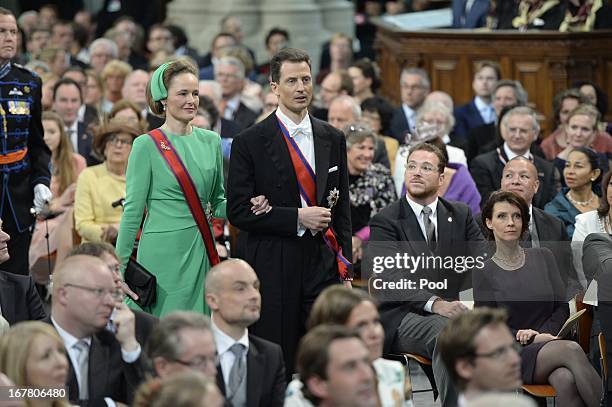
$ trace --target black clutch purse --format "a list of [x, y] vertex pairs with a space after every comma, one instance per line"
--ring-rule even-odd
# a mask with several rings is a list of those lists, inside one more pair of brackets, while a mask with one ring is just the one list
[[124, 275], [125, 282], [133, 292], [138, 295], [138, 300], [134, 300], [140, 307], [149, 307], [155, 304], [157, 292], [156, 291], [156, 277], [147, 270], [133, 258], [130, 258], [127, 264]]

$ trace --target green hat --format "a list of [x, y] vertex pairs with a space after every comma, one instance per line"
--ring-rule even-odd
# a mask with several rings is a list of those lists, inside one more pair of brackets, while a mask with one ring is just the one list
[[150, 88], [152, 97], [155, 102], [160, 101], [167, 98], [168, 95], [167, 90], [164, 84], [163, 79], [164, 74], [167, 68], [171, 63], [167, 62], [159, 66], [154, 72], [151, 79], [150, 84]]

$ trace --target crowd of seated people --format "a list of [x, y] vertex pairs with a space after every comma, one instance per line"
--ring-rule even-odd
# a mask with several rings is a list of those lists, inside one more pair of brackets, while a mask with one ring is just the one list
[[[539, 117], [520, 82], [503, 76], [498, 63], [486, 60], [473, 69], [473, 100], [456, 108], [452, 96], [433, 88], [427, 71], [417, 68], [402, 69], [397, 84], [402, 100], [397, 106], [380, 93], [379, 68], [372, 49], [354, 49], [353, 38], [337, 32], [322, 51], [321, 66], [313, 71], [314, 101], [308, 112], [344, 132], [352, 227], [352, 259], [367, 290], [367, 245], [417, 241], [434, 254], [449, 248], [448, 256], [458, 256], [465, 240], [481, 241], [490, 230], [499, 251], [472, 280], [477, 309], [472, 312], [459, 301], [458, 292], [423, 289], [400, 304], [340, 286], [329, 288], [312, 301], [311, 323], [299, 346], [296, 361], [284, 361], [281, 346], [249, 333], [248, 327], [258, 321], [261, 304], [257, 271], [242, 260], [230, 259], [206, 272], [205, 299], [213, 317], [177, 310], [159, 318], [129, 308], [122, 300], [138, 296], [125, 282], [114, 252], [126, 193], [126, 170], [134, 140], [165, 123], [147, 106], [147, 87], [154, 69], [178, 57], [194, 61], [199, 71], [199, 110], [192, 124], [219, 133], [225, 169], [230, 165], [232, 140], [243, 130], [275, 113], [280, 98], [269, 84], [269, 59], [291, 43], [290, 31], [278, 25], [262, 40], [269, 54], [259, 60], [243, 42], [243, 24], [236, 15], [223, 19], [206, 55], [199, 55], [181, 27], [157, 21], [145, 24], [136, 16], [106, 21], [107, 31], [97, 34], [89, 12], [79, 12], [73, 21], [60, 20], [56, 7], [47, 6], [19, 17], [22, 49], [15, 58], [42, 78], [42, 125], [49, 150], [53, 199], [35, 223], [29, 255], [30, 277], [0, 274], [0, 324], [6, 331], [0, 338], [0, 381], [18, 386], [68, 386], [66, 395], [50, 401], [49, 406], [113, 402], [140, 406], [201, 405], [268, 406], [350, 405], [355, 406], [419, 406], [410, 393], [410, 378], [402, 365], [385, 359], [388, 354], [412, 352], [430, 359], [443, 406], [470, 405], [485, 393], [514, 391], [523, 384], [550, 384], [555, 388], [559, 405], [597, 405], [601, 397], [598, 358], [555, 334], [567, 316], [567, 300], [608, 277], [604, 259], [599, 273], [586, 261], [591, 234], [611, 234], [611, 125], [605, 121], [609, 98], [596, 83], [581, 81], [559, 92], [553, 103], [552, 132], [544, 134]], [[600, 0], [500, 2], [493, 16], [489, 0], [452, 1], [454, 26], [583, 31], [607, 27], [610, 5]], [[427, 9], [427, 2], [365, 1], [357, 8], [366, 21], [377, 14]], [[222, 258], [240, 253], [239, 242], [231, 225], [219, 218], [212, 223]], [[592, 333], [608, 332], [606, 297], [601, 294]], [[541, 308], [517, 306], [509, 294], [527, 295], [527, 285]], [[543, 294], [532, 280], [534, 269], [545, 276], [547, 288]], [[0, 230], [0, 263], [5, 261], [8, 235]], [[370, 33], [360, 28], [357, 33], [365, 46]]]

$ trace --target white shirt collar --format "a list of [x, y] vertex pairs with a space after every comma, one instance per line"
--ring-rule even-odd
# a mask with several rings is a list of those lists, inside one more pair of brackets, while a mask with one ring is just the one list
[[214, 337], [218, 355], [222, 355], [229, 350], [230, 347], [236, 343], [240, 343], [244, 345], [248, 352], [249, 347], [248, 330], [249, 329], [245, 329], [243, 336], [236, 341], [233, 338], [226, 334], [218, 328], [211, 318], [211, 325]]
[[467, 400], [464, 394], [465, 393], [459, 393], [457, 401], [457, 406], [460, 407], [466, 407], [467, 405]]
[[82, 339], [77, 338], [62, 328], [51, 315], [51, 320], [58, 333], [62, 339], [66, 348], [67, 349], [71, 349], [75, 344], [81, 340], [85, 341], [90, 347], [91, 343], [91, 337], [82, 338]]
[[[417, 218], [420, 217], [424, 206], [411, 200], [407, 193], [406, 198], [408, 203], [417, 217]], [[437, 209], [438, 199], [436, 196], [436, 198], [433, 202], [428, 205], [427, 205], [432, 211], [432, 217], [435, 218], [437, 214]]]
[[[514, 153], [508, 146], [506, 142], [504, 142], [503, 147], [505, 153], [509, 161], [518, 156], [518, 154]], [[524, 154], [522, 154], [522, 156], [529, 160], [531, 160], [531, 156], [529, 150]]]
[[312, 136], [312, 125], [309, 114], [306, 114], [302, 120], [299, 124], [295, 124], [289, 117], [284, 114], [280, 108], [276, 108], [276, 114], [279, 120], [284, 124], [292, 138], [296, 136], [300, 132], [308, 136]]
[[491, 105], [486, 103], [481, 97], [477, 96], [474, 99], [474, 101], [475, 105], [479, 111], [479, 112], [483, 112], [488, 114], [489, 110], [493, 107]]
[[404, 102], [402, 105], [402, 108], [405, 114], [408, 119], [413, 119], [416, 115], [416, 110], [413, 109], [406, 104]]
[[227, 100], [226, 109], [230, 109], [234, 113], [238, 108], [241, 101], [241, 96], [239, 92], [238, 94]]

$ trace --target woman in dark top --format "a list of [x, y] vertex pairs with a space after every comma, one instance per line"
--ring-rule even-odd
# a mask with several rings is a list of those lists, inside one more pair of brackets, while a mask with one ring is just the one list
[[498, 191], [492, 194], [482, 210], [482, 219], [489, 232], [489, 238], [495, 240], [495, 253], [482, 269], [473, 271], [474, 297], [477, 306], [504, 307], [509, 313], [508, 324], [517, 340], [522, 346], [522, 379], [525, 384], [551, 384], [555, 389], [559, 406], [598, 406], [601, 394], [601, 381], [578, 344], [572, 341], [562, 340], [555, 336], [569, 315], [569, 306], [564, 300], [565, 290], [552, 253], [546, 248], [523, 249], [519, 243], [522, 235], [527, 231], [530, 218], [528, 206], [523, 199], [514, 193]]
[[353, 260], [356, 263], [361, 260], [362, 244], [369, 239], [369, 228], [368, 224], [371, 217], [397, 199], [393, 180], [389, 169], [380, 164], [372, 163], [376, 147], [376, 136], [370, 128], [362, 123], [357, 123], [347, 126], [344, 130], [347, 147], [347, 164], [349, 175], [349, 193], [351, 209]]
[[552, 200], [544, 206], [544, 210], [563, 221], [570, 239], [572, 238], [575, 227], [575, 219], [577, 215], [597, 209], [599, 201], [599, 197], [595, 190], [598, 190], [598, 183], [602, 172], [599, 165], [600, 161], [597, 154], [589, 148], [581, 147], [573, 150], [569, 153], [564, 165], [563, 173], [567, 186], [562, 188]]

